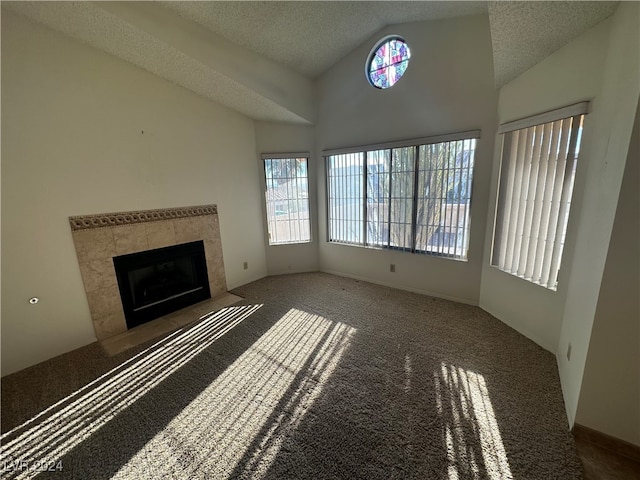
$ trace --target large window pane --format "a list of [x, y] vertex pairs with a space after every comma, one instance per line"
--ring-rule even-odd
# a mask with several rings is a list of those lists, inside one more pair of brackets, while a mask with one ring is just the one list
[[416, 222], [416, 250], [461, 258], [467, 258], [470, 224], [469, 212], [475, 144], [475, 139], [473, 139], [420, 146], [419, 153], [418, 188], [418, 206]]
[[303, 243], [311, 241], [309, 212], [308, 177], [307, 158], [264, 158], [264, 164], [266, 191], [267, 225], [270, 245], [293, 243]]
[[476, 139], [466, 139], [430, 144], [419, 144], [327, 156], [329, 241], [439, 255], [466, 260], [469, 240], [471, 186]]
[[349, 154], [335, 155], [327, 157], [328, 181], [328, 199], [329, 239], [334, 242], [363, 244], [364, 224], [363, 212], [364, 208], [364, 153], [358, 152]]
[[408, 250], [412, 250], [412, 224], [414, 189], [415, 173], [415, 147], [405, 147], [392, 149], [392, 162], [390, 196], [391, 201], [390, 216], [390, 237], [389, 246]]
[[390, 187], [391, 161], [391, 151], [388, 149], [367, 152], [367, 216], [366, 220], [367, 224], [367, 245], [376, 246], [380, 247], [389, 245], [389, 225], [390, 203], [389, 197]]

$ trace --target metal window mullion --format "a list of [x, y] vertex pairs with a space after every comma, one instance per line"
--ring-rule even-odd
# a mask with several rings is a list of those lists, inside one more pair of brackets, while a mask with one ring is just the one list
[[297, 159], [293, 159], [292, 163], [295, 169], [295, 174], [290, 181], [292, 186], [292, 193], [295, 210], [295, 216], [294, 227], [293, 229], [296, 241], [299, 241], [301, 234], [300, 230], [299, 205], [298, 206], [299, 193], [297, 179], [297, 170], [298, 164]]
[[335, 188], [335, 168], [333, 168], [331, 157], [325, 157], [327, 176], [328, 187], [330, 191], [330, 208], [327, 209], [327, 215], [331, 217], [331, 225], [328, 229], [327, 233], [328, 237], [328, 241], [334, 240], [336, 235], [335, 228], [336, 209]]
[[[291, 199], [290, 184], [289, 175], [285, 175], [285, 183], [287, 187], [287, 200], [288, 210], [292, 209], [291, 208]], [[291, 216], [290, 212], [287, 212], [287, 221], [289, 232], [289, 236], [287, 241], [291, 242], [292, 236]], [[284, 162], [288, 162], [284, 165], [290, 164], [289, 159], [285, 159], [287, 160], [281, 160]]]
[[332, 157], [324, 157], [325, 165], [325, 174], [327, 185], [327, 242], [331, 242], [335, 238], [334, 225], [336, 213], [335, 184], [335, 169], [333, 168]]
[[424, 251], [428, 252], [429, 230], [429, 218], [428, 214], [431, 208], [431, 201], [430, 197], [431, 193], [431, 183], [432, 173], [428, 163], [430, 158], [428, 154], [428, 146], [424, 145], [421, 149], [421, 160], [423, 163], [423, 186], [424, 190], [423, 209], [423, 223], [422, 227], [424, 247]]
[[465, 204], [463, 222], [463, 232], [462, 247], [464, 258], [468, 258], [468, 245], [470, 237], [470, 210], [472, 186], [473, 177], [472, 176], [475, 153], [476, 141], [472, 139], [473, 140], [469, 140], [469, 153], [466, 168], [466, 182], [464, 196]]
[[[446, 217], [446, 208], [444, 202], [444, 194], [445, 186], [444, 181], [445, 177], [444, 162], [448, 156], [449, 150], [449, 144], [443, 144], [443, 149], [444, 153], [441, 171], [441, 178], [440, 201], [440, 213], [438, 217], [438, 229], [442, 226], [441, 218], [443, 214], [442, 212], [444, 206], [445, 213], [445, 219]], [[439, 253], [442, 254], [444, 253], [444, 232], [441, 231]]]
[[412, 254], [416, 252], [417, 226], [418, 195], [419, 179], [419, 155], [417, 146], [413, 146], [414, 160], [414, 178], [413, 201], [412, 221], [411, 228], [411, 244], [410, 246]]
[[269, 186], [269, 179], [267, 175], [267, 162], [271, 160], [267, 159], [264, 159], [263, 164], [265, 183], [265, 191], [266, 211], [267, 225], [268, 243], [270, 244], [272, 243], [271, 232], [273, 225], [272, 226], [273, 221], [270, 214], [270, 198], [268, 184]]
[[[426, 241], [428, 245], [436, 231], [436, 227], [434, 224], [434, 213], [437, 206], [437, 199], [435, 195], [437, 192], [437, 186], [435, 189], [435, 193], [433, 187], [437, 181], [437, 170], [433, 168], [434, 149], [435, 145], [429, 145], [429, 158], [428, 162], [429, 178], [429, 209], [427, 212], [427, 236]], [[430, 251], [432, 254], [434, 246], [432, 242], [432, 247]], [[431, 228], [431, 234], [428, 233]], [[437, 253], [437, 246], [436, 251]]]
[[[447, 252], [450, 256], [451, 252], [451, 233], [453, 222], [453, 208], [450, 208], [451, 211], [449, 216], [449, 220], [448, 225], [446, 215], [445, 218], [445, 228], [448, 227], [449, 231], [448, 251]], [[454, 164], [453, 172], [453, 181], [455, 186], [455, 163], [457, 159], [459, 143], [460, 142], [457, 141], [453, 142], [450, 142], [454, 144], [453, 164]], [[448, 189], [451, 178], [451, 170], [450, 166], [451, 162], [450, 158], [447, 164], [447, 192], [445, 192], [445, 200], [448, 194]], [[444, 204], [448, 206], [448, 202]], [[445, 213], [447, 208], [445, 207]], [[455, 253], [455, 247], [454, 250]]]
[[464, 163], [465, 149], [466, 140], [462, 140], [462, 146], [460, 164], [460, 168], [454, 169], [454, 189], [456, 184], [455, 181], [455, 171], [458, 170], [458, 179], [457, 188], [454, 193], [457, 204], [455, 219], [455, 233], [454, 254], [456, 258], [461, 258], [463, 257], [462, 253], [463, 246], [460, 247], [462, 252], [458, 255], [458, 240], [460, 232], [460, 206], [462, 194], [462, 183]]
[[362, 218], [362, 244], [366, 246], [367, 244], [367, 229], [368, 223], [367, 212], [367, 208], [368, 176], [368, 154], [366, 151], [364, 154], [363, 177], [363, 185]]
[[388, 171], [389, 179], [389, 200], [388, 217], [387, 240], [387, 247], [390, 248], [391, 246], [391, 222], [392, 200], [393, 178], [393, 157], [391, 149], [388, 149], [389, 154], [389, 173]]
[[339, 217], [340, 215], [339, 223], [340, 235], [338, 240], [344, 242], [346, 235], [346, 231], [345, 224], [347, 220], [346, 217], [346, 177], [347, 173], [345, 169], [346, 162], [344, 156], [340, 156], [339, 159], [341, 173], [340, 174], [340, 178], [341, 186], [339, 195]]

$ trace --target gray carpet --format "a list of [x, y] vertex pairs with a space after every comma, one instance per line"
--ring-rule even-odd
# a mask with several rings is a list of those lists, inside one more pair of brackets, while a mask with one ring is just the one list
[[31, 478], [39, 468], [52, 468], [41, 477], [89, 479], [443, 479], [581, 479], [580, 465], [566, 421], [555, 357], [478, 308], [324, 274], [316, 273], [266, 278], [232, 291], [246, 300], [171, 334], [114, 357], [105, 357], [96, 343], [2, 379], [2, 478]]

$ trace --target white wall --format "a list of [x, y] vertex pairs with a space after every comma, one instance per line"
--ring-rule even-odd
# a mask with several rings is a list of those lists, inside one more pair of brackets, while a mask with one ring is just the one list
[[[611, 31], [604, 70], [602, 91], [599, 96], [599, 107], [602, 113], [596, 118], [595, 132], [590, 149], [591, 153], [585, 177], [582, 204], [577, 210], [575, 240], [575, 251], [568, 258], [570, 262], [566, 301], [557, 355], [561, 382], [568, 416], [571, 426], [575, 417], [593, 322], [622, 180], [640, 91], [640, 4], [636, 2], [622, 2], [611, 19]], [[569, 342], [573, 348], [570, 362], [565, 354]]]
[[[16, 15], [2, 11], [2, 371], [4, 375], [95, 340], [68, 221], [70, 215], [183, 206], [214, 203], [218, 205], [227, 281], [229, 289], [267, 275], [259, 177], [256, 165], [253, 121], [122, 61], [81, 44]], [[34, 295], [40, 297], [40, 303], [32, 307], [27, 300]], [[249, 271], [242, 270], [242, 261], [249, 261]]]
[[319, 270], [318, 257], [317, 198], [316, 192], [317, 178], [317, 157], [313, 155], [315, 128], [308, 126], [290, 125], [267, 122], [255, 122], [255, 130], [258, 167], [261, 174], [261, 192], [265, 192], [264, 167], [261, 157], [262, 153], [286, 153], [307, 152], [311, 155], [308, 163], [311, 230], [312, 241], [308, 243], [285, 245], [268, 245], [268, 240], [264, 199], [262, 212], [265, 234], [264, 241], [266, 245], [267, 273], [273, 275], [314, 271]]
[[[316, 150], [319, 159], [321, 150], [480, 129], [483, 133], [477, 147], [474, 174], [469, 261], [463, 262], [421, 255], [332, 244], [327, 243], [324, 162], [318, 161], [319, 235], [319, 260], [321, 270], [474, 304], [478, 304], [486, 209], [496, 121], [496, 93], [493, 81], [493, 64], [488, 19], [485, 15], [454, 19], [397, 25], [383, 30], [342, 59], [317, 81], [317, 107]], [[401, 34], [411, 47], [412, 58], [404, 77], [391, 89], [379, 90], [370, 86], [365, 78], [364, 65], [370, 50], [379, 39], [388, 34]], [[396, 273], [389, 273], [389, 263], [396, 264]]]
[[609, 22], [605, 21], [588, 31], [500, 89], [498, 112], [499, 124], [586, 100], [594, 100], [591, 106], [591, 113], [586, 117], [575, 186], [566, 246], [557, 291], [552, 291], [501, 271], [490, 265], [496, 196], [501, 152], [501, 138], [496, 137], [489, 212], [486, 222], [485, 256], [483, 264], [480, 306], [484, 309], [551, 352], [556, 353], [562, 321], [567, 285], [566, 260], [571, 248], [573, 218], [578, 209], [583, 188], [581, 182], [592, 151], [591, 145], [598, 134], [594, 128], [601, 109], [598, 98], [602, 82], [602, 70], [605, 62], [609, 31]]
[[640, 107], [639, 103], [625, 169], [610, 243], [590, 340], [576, 417], [577, 423], [640, 446], [640, 304], [638, 298], [640, 285]]

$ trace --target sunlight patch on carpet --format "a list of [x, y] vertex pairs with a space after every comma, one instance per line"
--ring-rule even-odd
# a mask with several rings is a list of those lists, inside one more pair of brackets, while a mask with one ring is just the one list
[[217, 478], [261, 478], [278, 455], [296, 447], [291, 436], [308, 410], [315, 402], [349, 344], [355, 329], [297, 309], [291, 309], [279, 320], [207, 387], [178, 415], [121, 468], [114, 478], [148, 478], [151, 474], [163, 478], [182, 479], [200, 478], [203, 472], [215, 472]]
[[481, 374], [443, 363], [440, 372], [434, 373], [434, 379], [437, 407], [444, 424], [443, 436], [447, 451], [448, 467], [448, 479], [469, 478], [477, 479], [486, 478], [500, 480], [513, 478], [485, 380]]
[[[202, 318], [200, 322], [190, 327], [178, 330], [42, 412], [35, 417], [8, 432], [0, 437], [1, 446], [0, 461], [5, 466], [17, 461], [33, 465], [44, 464], [59, 459], [156, 386], [260, 308], [262, 304], [228, 307]], [[14, 469], [7, 478], [31, 478], [40, 472], [32, 470]]]

